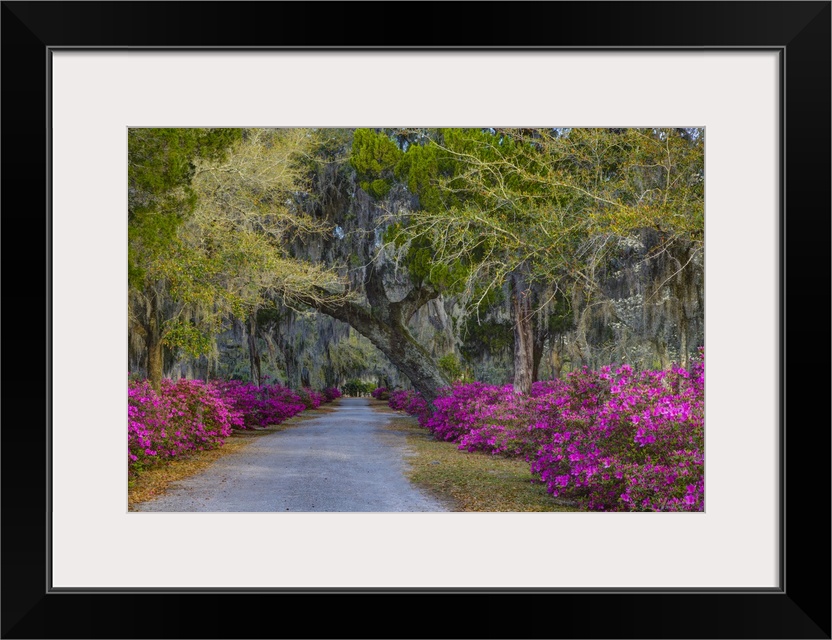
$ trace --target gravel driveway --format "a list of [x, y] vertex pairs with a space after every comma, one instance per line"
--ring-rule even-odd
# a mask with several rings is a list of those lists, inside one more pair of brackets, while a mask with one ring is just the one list
[[136, 512], [425, 512], [448, 511], [442, 504], [411, 485], [405, 477], [407, 449], [403, 438], [383, 429], [391, 415], [374, 409], [365, 398], [341, 398], [335, 406], [335, 411], [307, 420], [287, 430], [258, 438], [239, 451], [224, 456], [203, 472], [171, 485], [167, 493], [151, 501], [136, 505]]

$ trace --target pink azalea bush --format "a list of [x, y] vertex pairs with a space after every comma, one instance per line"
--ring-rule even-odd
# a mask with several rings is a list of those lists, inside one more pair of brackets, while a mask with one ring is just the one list
[[277, 384], [258, 387], [254, 383], [232, 380], [214, 382], [222, 397], [231, 408], [243, 417], [243, 424], [240, 428], [253, 429], [281, 423], [307, 408], [305, 401], [299, 395], [288, 388]]
[[395, 410], [404, 410], [407, 405], [409, 400], [417, 392], [409, 390], [397, 390], [390, 393], [388, 404], [389, 407]]
[[306, 409], [317, 409], [322, 403], [326, 402], [325, 396], [321, 393], [310, 388], [304, 387], [297, 392], [297, 396], [303, 404]]
[[550, 494], [594, 511], [704, 511], [704, 351], [688, 370], [676, 366], [667, 371], [634, 372], [628, 365], [592, 371], [587, 369], [567, 375], [566, 379], [534, 383], [530, 395], [514, 393], [511, 385], [459, 384], [443, 390], [429, 413], [426, 404], [416, 392], [393, 392], [388, 405], [412, 414], [440, 440], [458, 443], [459, 449], [522, 458], [529, 462], [534, 481], [544, 483]]
[[704, 360], [699, 360], [688, 371], [677, 366], [667, 371], [648, 371], [636, 374], [626, 364], [615, 371], [606, 368], [596, 372], [584, 371], [569, 378], [570, 391], [538, 396], [536, 411], [539, 420], [531, 428], [550, 433], [549, 437], [531, 459], [531, 472], [553, 495], [576, 501], [592, 510], [615, 511], [704, 511]]
[[325, 402], [331, 402], [338, 398], [342, 397], [342, 393], [338, 388], [334, 387], [329, 387], [322, 390], [322, 393], [325, 399]]
[[387, 405], [396, 410], [401, 410], [417, 417], [421, 425], [425, 426], [430, 414], [427, 403], [418, 392], [411, 390], [399, 390], [391, 392]]
[[199, 450], [212, 449], [221, 446], [234, 429], [252, 429], [280, 423], [311, 406], [319, 406], [326, 396], [316, 391], [304, 390], [305, 400], [291, 390], [280, 385], [265, 385], [261, 387], [239, 381], [163, 380], [160, 394], [156, 393], [146, 380], [131, 379], [128, 383], [128, 472], [134, 475], [143, 469], [170, 458], [180, 457]]
[[378, 400], [389, 400], [390, 394], [390, 390], [386, 387], [378, 387], [371, 391], [371, 396]]
[[134, 473], [163, 459], [177, 457], [197, 450], [212, 449], [221, 446], [234, 428], [240, 428], [244, 425], [242, 415], [227, 405], [216, 387], [197, 380], [182, 380], [174, 381], [166, 379], [162, 383], [161, 394], [157, 394], [146, 381], [130, 381], [128, 385], [128, 463], [130, 472]]
[[494, 413], [495, 409], [511, 402], [512, 385], [502, 386], [487, 385], [479, 381], [468, 384], [458, 384], [444, 391], [445, 395], [438, 398], [434, 403], [435, 410], [425, 425], [438, 440], [459, 442], [462, 438], [481, 427]]

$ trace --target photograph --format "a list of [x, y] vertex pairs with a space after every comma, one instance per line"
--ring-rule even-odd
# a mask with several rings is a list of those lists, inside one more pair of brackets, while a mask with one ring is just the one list
[[3, 61], [4, 401], [0, 638], [494, 637], [499, 638], [832, 638], [829, 537], [830, 463], [828, 333], [815, 329], [830, 292], [831, 1], [444, 3], [400, 4], [257, 2], [42, 2], [3, 0], [0, 27]]
[[137, 511], [306, 512], [467, 511], [705, 511], [704, 344], [705, 128], [604, 127], [376, 128], [130, 128], [128, 134], [128, 463], [129, 509]]

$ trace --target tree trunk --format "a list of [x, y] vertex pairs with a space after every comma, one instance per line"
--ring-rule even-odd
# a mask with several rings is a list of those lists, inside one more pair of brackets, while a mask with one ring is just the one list
[[206, 356], [202, 355], [199, 359], [196, 368], [197, 373], [196, 374], [197, 378], [207, 381], [210, 379], [210, 359]]
[[157, 304], [157, 299], [155, 292], [151, 292], [146, 301], [147, 314], [143, 327], [144, 338], [147, 350], [147, 375], [150, 385], [157, 393], [161, 393], [161, 384], [163, 376], [164, 358], [162, 339], [162, 329]]
[[284, 363], [287, 380], [287, 386], [291, 388], [297, 388], [300, 384], [300, 371], [296, 359], [294, 348], [281, 338], [281, 348], [284, 358]]
[[340, 307], [320, 308], [319, 310], [347, 323], [367, 338], [408, 378], [413, 386], [428, 402], [429, 406], [438, 396], [439, 389], [449, 385], [448, 381], [425, 349], [415, 341], [407, 328], [400, 322], [386, 323], [375, 318], [365, 310], [355, 305], [344, 305]]
[[688, 267], [693, 257], [691, 246], [686, 243], [675, 246], [675, 258], [678, 268], [673, 284], [673, 294], [676, 300], [678, 319], [679, 349], [679, 365], [683, 368], [687, 369], [690, 363], [690, 325], [688, 311], [688, 303], [695, 295], [695, 269]]
[[531, 291], [526, 282], [525, 269], [522, 267], [511, 276], [512, 301], [512, 312], [514, 320], [514, 378], [513, 385], [515, 393], [529, 394], [534, 374], [534, 329], [532, 321], [532, 296]]
[[371, 340], [411, 382], [414, 388], [420, 392], [430, 406], [437, 397], [440, 389], [450, 385], [449, 381], [437, 366], [427, 351], [415, 341], [407, 328], [402, 325], [392, 325], [381, 340], [375, 340], [367, 334]]
[[652, 340], [656, 354], [659, 360], [659, 368], [662, 370], [666, 370], [670, 365], [667, 347], [666, 343], [658, 337]]
[[575, 342], [575, 347], [581, 368], [585, 366], [589, 367], [591, 363], [591, 350], [587, 334], [587, 325], [589, 321], [589, 306], [586, 306], [580, 313], [578, 322], [576, 323]]
[[680, 314], [679, 325], [680, 343], [679, 358], [681, 367], [687, 369], [689, 364], [688, 345], [688, 321], [685, 308], [684, 301], [680, 301]]
[[[161, 383], [163, 376], [163, 347], [160, 332], [156, 326], [146, 333], [146, 342], [148, 354], [148, 377], [151, 387], [159, 394], [161, 390]], [[157, 323], [153, 322], [154, 326]]]
[[251, 377], [253, 382], [259, 387], [261, 386], [261, 361], [256, 342], [256, 320], [253, 313], [249, 316], [248, 331], [248, 343]]
[[331, 365], [328, 365], [323, 368], [323, 375], [325, 387], [333, 387], [337, 386], [337, 377]]
[[149, 384], [157, 393], [161, 393], [161, 384], [164, 376], [165, 360], [165, 354], [163, 342], [163, 325], [160, 304], [160, 290], [163, 289], [162, 283], [155, 283], [142, 291], [134, 291], [135, 298], [132, 302], [136, 315], [132, 316], [133, 327], [143, 344], [145, 352], [142, 360], [146, 365], [146, 377]]
[[532, 382], [540, 381], [540, 365], [543, 357], [546, 341], [549, 336], [548, 333], [546, 318], [539, 315], [534, 317], [533, 345]]
[[415, 340], [406, 325], [415, 312], [428, 301], [439, 296], [438, 291], [429, 286], [414, 287], [402, 300], [392, 302], [387, 297], [382, 283], [381, 268], [371, 263], [365, 276], [365, 286], [369, 307], [353, 302], [335, 302], [329, 300], [328, 291], [318, 290], [321, 295], [304, 299], [304, 303], [336, 319], [347, 323], [371, 341], [411, 383], [427, 402], [430, 410], [441, 389], [451, 384], [436, 364], [426, 349]]
[[[563, 361], [561, 352], [562, 350], [562, 343], [563, 339], [562, 335], [558, 341], [558, 346], [552, 345], [552, 353], [551, 357], [552, 375], [553, 379], [560, 379], [562, 374]], [[553, 338], [553, 343], [555, 342]]]

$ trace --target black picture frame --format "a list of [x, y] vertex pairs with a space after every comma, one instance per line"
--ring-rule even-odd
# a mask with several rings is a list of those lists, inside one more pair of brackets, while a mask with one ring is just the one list
[[[2, 294], [5, 307], [1, 499], [2, 638], [473, 637], [670, 638], [830, 638], [830, 431], [829, 426], [830, 190], [830, 2], [749, 2], [324, 3], [276, 2], [2, 2], [3, 175]], [[50, 389], [61, 382], [49, 378], [51, 323], [49, 277], [49, 52], [62, 47], [100, 49], [134, 47], [213, 48], [460, 48], [483, 51], [494, 48], [767, 49], [780, 51], [782, 90], [780, 271], [781, 459], [781, 588], [738, 592], [690, 589], [678, 591], [559, 592], [498, 590], [313, 590], [283, 593], [215, 589], [196, 592], [53, 592], [48, 579]]]

